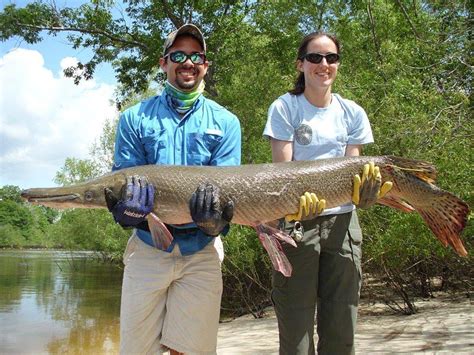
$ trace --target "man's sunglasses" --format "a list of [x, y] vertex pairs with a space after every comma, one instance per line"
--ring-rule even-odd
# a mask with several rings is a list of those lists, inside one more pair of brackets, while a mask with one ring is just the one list
[[190, 54], [189, 55], [182, 51], [177, 51], [169, 53], [164, 58], [169, 57], [172, 62], [177, 63], [183, 63], [190, 59], [193, 64], [197, 64], [200, 65], [205, 63], [206, 62], [206, 58], [205, 54], [197, 52], [194, 52]]
[[317, 64], [321, 63], [323, 58], [325, 58], [327, 63], [329, 64], [333, 64], [339, 62], [340, 58], [340, 55], [336, 53], [321, 54], [317, 53], [308, 53], [306, 54], [300, 58], [300, 60], [304, 60], [305, 59], [310, 62], [316, 64]]

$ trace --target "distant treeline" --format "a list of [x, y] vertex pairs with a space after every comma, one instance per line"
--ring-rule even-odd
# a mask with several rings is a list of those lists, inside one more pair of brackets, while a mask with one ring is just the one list
[[125, 231], [113, 221], [109, 212], [105, 210], [72, 210], [60, 211], [46, 207], [33, 205], [23, 202], [20, 196], [20, 189], [16, 186], [8, 185], [0, 188], [0, 247], [9, 248], [30, 248], [35, 247], [74, 250], [93, 250], [102, 252], [110, 258], [119, 260], [131, 231]]

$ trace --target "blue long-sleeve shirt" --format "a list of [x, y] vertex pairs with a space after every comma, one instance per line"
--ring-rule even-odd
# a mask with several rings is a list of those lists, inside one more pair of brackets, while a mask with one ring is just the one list
[[[162, 94], [143, 101], [124, 111], [120, 118], [116, 136], [113, 171], [134, 166], [150, 164], [227, 166], [240, 165], [241, 157], [241, 130], [239, 121], [236, 116], [215, 102], [202, 96], [196, 102], [190, 111], [182, 117], [168, 104], [167, 93]], [[186, 234], [173, 235], [174, 239], [167, 251], [171, 252], [177, 242], [183, 255], [190, 255], [204, 248], [213, 238], [198, 229], [193, 232]], [[153, 245], [150, 233], [142, 230], [137, 230], [138, 237], [149, 245]], [[194, 223], [174, 227], [184, 229], [196, 227]]]

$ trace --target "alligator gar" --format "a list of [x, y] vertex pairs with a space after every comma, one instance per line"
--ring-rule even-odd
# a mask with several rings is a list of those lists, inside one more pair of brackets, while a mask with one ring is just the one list
[[23, 191], [21, 196], [30, 202], [56, 208], [106, 208], [104, 189], [108, 188], [120, 197], [129, 176], [145, 176], [155, 187], [155, 202], [154, 217], [168, 224], [181, 224], [192, 222], [188, 205], [190, 197], [199, 184], [210, 182], [220, 188], [220, 197], [222, 205], [231, 199], [235, 206], [232, 223], [253, 226], [259, 234], [274, 233], [264, 227], [266, 222], [275, 220], [299, 210], [299, 197], [306, 192], [314, 192], [318, 198], [326, 200], [326, 208], [338, 206], [351, 202], [354, 174], [361, 174], [364, 164], [371, 162], [380, 167], [383, 182], [392, 181], [393, 187], [378, 203], [407, 212], [417, 211], [444, 246], [451, 245], [460, 256], [466, 256], [467, 252], [460, 238], [461, 233], [465, 226], [469, 209], [466, 203], [454, 195], [437, 187], [434, 183], [436, 178], [436, 169], [431, 163], [392, 156], [359, 156], [307, 161], [245, 165], [228, 167], [149, 165], [133, 167], [113, 172], [87, 182], [69, 186], [54, 188], [36, 188]]

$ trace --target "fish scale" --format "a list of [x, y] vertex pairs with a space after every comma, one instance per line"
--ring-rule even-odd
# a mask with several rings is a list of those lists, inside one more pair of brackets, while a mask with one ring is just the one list
[[106, 207], [104, 188], [109, 188], [116, 196], [120, 196], [129, 176], [145, 176], [155, 187], [155, 214], [166, 224], [182, 224], [192, 222], [188, 204], [192, 194], [200, 184], [210, 182], [219, 187], [221, 205], [230, 199], [234, 202], [235, 208], [232, 223], [256, 227], [266, 222], [275, 220], [298, 211], [300, 196], [307, 192], [315, 193], [319, 199], [326, 199], [326, 208], [336, 207], [351, 202], [354, 174], [362, 174], [363, 165], [373, 161], [380, 169], [383, 181], [392, 181], [393, 187], [378, 203], [407, 212], [418, 211], [433, 232], [444, 245], [451, 245], [460, 256], [467, 254], [459, 235], [465, 227], [469, 209], [466, 203], [451, 193], [440, 189], [433, 184], [436, 177], [436, 169], [431, 163], [392, 156], [362, 156], [360, 157], [346, 157], [309, 161], [302, 161], [222, 167], [206, 166], [179, 166], [147, 165], [124, 169], [103, 176], [85, 183], [64, 187], [26, 190], [22, 192], [22, 197], [33, 203], [59, 208], [75, 207], [84, 208], [100, 208]]

